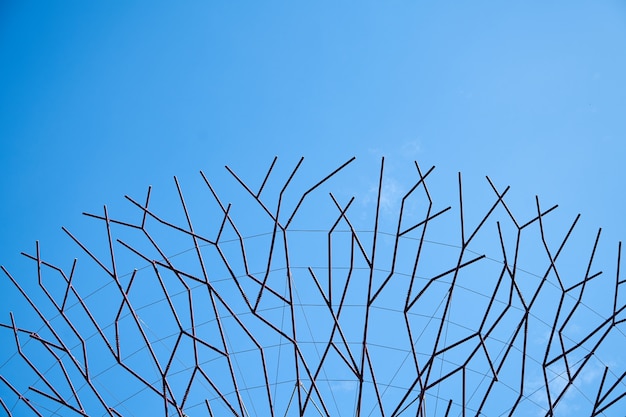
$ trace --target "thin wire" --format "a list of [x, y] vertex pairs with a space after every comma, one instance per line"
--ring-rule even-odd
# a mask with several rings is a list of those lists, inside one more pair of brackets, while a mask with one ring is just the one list
[[[82, 298], [86, 300], [92, 297], [113, 283], [113, 280], [91, 292]], [[457, 248], [462, 248], [458, 245], [423, 239], [424, 242], [427, 243]], [[306, 229], [295, 229], [290, 232], [318, 233], [321, 232], [328, 233], [324, 230]], [[581, 300], [579, 304], [585, 307], [589, 311], [600, 317], [604, 317], [600, 313], [593, 308], [589, 306]], [[11, 356], [0, 365], [1, 370], [17, 356], [17, 352], [14, 352]], [[241, 238], [245, 240], [263, 236], [269, 235], [273, 232], [267, 232], [248, 236]], [[516, 270], [526, 273], [537, 278], [543, 278], [542, 276], [523, 269], [516, 266]], [[173, 258], [196, 249], [193, 247], [177, 253], [168, 258]], [[158, 300], [140, 307], [136, 308], [136, 311], [146, 308], [157, 303], [162, 302], [162, 300]], [[533, 317], [545, 325], [550, 326], [548, 323], [532, 313], [528, 314]], [[474, 290], [459, 285], [459, 287], [477, 294], [484, 295]], [[225, 240], [221, 243], [226, 243], [239, 242], [239, 239], [233, 239], [229, 240]], [[378, 233], [395, 237], [397, 234], [379, 231]], [[65, 311], [69, 310], [77, 306], [80, 303], [76, 302], [65, 309]], [[407, 236], [400, 236], [401, 239], [420, 240], [420, 239]], [[502, 265], [503, 262], [490, 257], [485, 258]], [[373, 231], [365, 230], [360, 230], [356, 233], [373, 233]], [[43, 375], [47, 375], [56, 365], [52, 365]], [[231, 278], [227, 277], [220, 280], [213, 280], [213, 282], [227, 281]], [[548, 284], [558, 289], [559, 287], [551, 281], [547, 281]], [[62, 315], [58, 313], [49, 320], [53, 321]], [[142, 270], [152, 266], [148, 264], [136, 270]], [[23, 348], [30, 342], [31, 338], [29, 338], [22, 345]], [[354, 233], [351, 230], [339, 230], [338, 232]], [[617, 331], [626, 337], [626, 335], [620, 328], [616, 328]], [[476, 254], [480, 254], [479, 253], [466, 248], [466, 251]], [[123, 275], [119, 277], [126, 277], [132, 274], [132, 271]], [[285, 270], [286, 267], [281, 268], [276, 268], [271, 271]], [[410, 276], [410, 275], [397, 272], [394, 274]], [[613, 376], [617, 376], [610, 368], [609, 371]], [[39, 330], [40, 333], [46, 326], [42, 325]], [[375, 269], [386, 272], [390, 272], [390, 271], [377, 268]], [[566, 293], [572, 299], [576, 299], [573, 295]], [[95, 333], [86, 339], [86, 341], [97, 334]], [[204, 244], [200, 247], [210, 246], [210, 244]], [[108, 328], [114, 324], [111, 324], [103, 328]], [[184, 292], [183, 290], [182, 292], [172, 295], [175, 296]], [[602, 363], [601, 359], [596, 357], [597, 360]], [[279, 352], [282, 345], [282, 341], [279, 347]], [[511, 306], [512, 307], [518, 309], [520, 307]], [[74, 348], [80, 346], [80, 344], [74, 346]], [[282, 307], [284, 312], [285, 305], [283, 305]], [[195, 287], [204, 285], [202, 283]], [[64, 353], [61, 357], [63, 358], [66, 354]], [[17, 400], [16, 405], [20, 402]], [[361, 268], [365, 270], [369, 268]], [[573, 339], [566, 338], [571, 341]], [[622, 385], [626, 384], [622, 381]], [[124, 317], [128, 316], [129, 312]], [[145, 348], [144, 346], [139, 351]], [[85, 386], [84, 384], [81, 388]]]
[[[303, 314], [305, 313], [303, 306], [299, 304], [300, 308], [301, 308], [306, 325], [312, 340], [315, 340], [311, 327], [308, 321], [307, 314]], [[339, 408], [335, 397], [334, 392], [329, 382], [328, 386], [334, 405], [339, 413]], [[322, 359], [316, 343], [313, 343], [314, 348], [319, 360]], [[300, 300], [299, 294], [297, 290], [297, 286], [294, 285], [294, 291], [298, 300]], [[323, 375], [327, 378], [326, 370], [322, 366], [322, 371]], [[313, 401], [312, 393], [309, 398]], [[313, 380], [312, 383], [316, 383]]]

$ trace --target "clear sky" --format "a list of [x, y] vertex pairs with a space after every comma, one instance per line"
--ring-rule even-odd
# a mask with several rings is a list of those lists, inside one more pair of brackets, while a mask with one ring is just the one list
[[622, 1], [482, 2], [316, 2], [305, 5], [282, 2], [235, 4], [195, 2], [174, 6], [165, 2], [3, 2], [0, 13], [0, 189], [2, 193], [0, 247], [4, 263], [38, 239], [55, 241], [61, 225], [69, 225], [81, 212], [143, 190], [149, 185], [170, 184], [173, 174], [189, 179], [199, 170], [220, 171], [225, 164], [262, 170], [274, 155], [291, 163], [300, 157], [334, 166], [355, 155], [363, 166], [376, 166], [383, 154], [399, 165], [417, 161], [480, 180], [486, 174], [532, 200], [536, 194], [605, 228], [617, 241], [625, 232], [623, 187], [626, 123], [626, 6]]
[[424, 167], [434, 165], [451, 179], [461, 170], [464, 179], [482, 184], [488, 174], [501, 189], [510, 184], [515, 197], [533, 207], [535, 194], [547, 205], [558, 204], [567, 220], [579, 212], [590, 229], [601, 227], [612, 247], [626, 236], [624, 170], [626, 148], [626, 3], [622, 1], [513, 1], [435, 2], [431, 1], [295, 2], [108, 2], [8, 0], [0, 6], [0, 265], [17, 266], [20, 251], [33, 251], [35, 239], [62, 254], [62, 242], [68, 242], [60, 226], [78, 227], [82, 211], [100, 212], [103, 204], [121, 204], [125, 193], [142, 199], [148, 186], [171, 190], [175, 174], [183, 181], [197, 181], [199, 169], [219, 180], [226, 164], [249, 178], [262, 174], [275, 156], [290, 167], [303, 155], [308, 166], [323, 174], [356, 155], [358, 172], [377, 172], [382, 155], [394, 180], [402, 182], [402, 171], [416, 160]]

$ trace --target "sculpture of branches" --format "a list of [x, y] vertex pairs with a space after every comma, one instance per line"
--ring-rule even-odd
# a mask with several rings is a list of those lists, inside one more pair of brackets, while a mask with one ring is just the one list
[[107, 210], [86, 216], [101, 224], [96, 232], [64, 230], [84, 256], [63, 267], [44, 258], [44, 247], [23, 254], [32, 261], [32, 273], [15, 275], [3, 267], [3, 273], [28, 307], [9, 313], [16, 301], [3, 309], [0, 326], [0, 409], [8, 416], [351, 416], [440, 416], [575, 415], [623, 416], [626, 405], [626, 364], [620, 355], [626, 344], [620, 263], [621, 243], [607, 256], [599, 254], [600, 230], [588, 244], [572, 243], [579, 216], [564, 224], [555, 207], [543, 207], [537, 197], [532, 211], [519, 216], [506, 201], [508, 188], [500, 189], [487, 177], [484, 195], [466, 197], [460, 173], [450, 201], [440, 202], [429, 187], [434, 167], [424, 171], [416, 162], [412, 182], [401, 192], [389, 193], [382, 160], [377, 186], [369, 205], [334, 191], [339, 177], [347, 176], [354, 158], [326, 175], [299, 177], [303, 159], [286, 175], [276, 174], [276, 158], [263, 176], [246, 180], [227, 167], [233, 179], [223, 196], [202, 172], [203, 189], [186, 196], [176, 178], [176, 201], [169, 201], [161, 211], [154, 208], [151, 188], [143, 199], [127, 198], [131, 210], [121, 218]]

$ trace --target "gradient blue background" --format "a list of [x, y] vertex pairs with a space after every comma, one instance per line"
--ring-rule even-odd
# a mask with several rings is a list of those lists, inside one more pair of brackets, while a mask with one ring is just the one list
[[[600, 226], [612, 257], [617, 242], [626, 236], [623, 163], [626, 159], [626, 5], [624, 1], [512, 1], [434, 2], [430, 1], [296, 2], [165, 2], [1, 1], [0, 8], [0, 263], [21, 276], [20, 251], [34, 252], [34, 240], [41, 240], [43, 253], [69, 266], [71, 259], [63, 259], [65, 245], [72, 244], [59, 228], [81, 231], [81, 211], [101, 212], [103, 203], [122, 207], [124, 193], [142, 200], [148, 185], [173, 191], [173, 174], [183, 182], [198, 181], [199, 169], [220, 184], [226, 163], [249, 180], [261, 176], [275, 155], [289, 168], [303, 155], [311, 173], [324, 174], [356, 155], [356, 176], [365, 178], [362, 183], [344, 183], [346, 190], [367, 196], [377, 174], [381, 156], [387, 156], [387, 168], [395, 184], [404, 184], [403, 173], [416, 160], [426, 168], [434, 164], [454, 188], [454, 173], [461, 170], [467, 182], [482, 183], [488, 174], [501, 189], [510, 184], [515, 201], [522, 201], [530, 211], [538, 194], [544, 207], [557, 203], [565, 225], [580, 211], [590, 240]], [[4, 292], [2, 304], [13, 304]]]
[[338, 164], [351, 155], [376, 161], [380, 155], [430, 164], [477, 177], [487, 174], [531, 197], [537, 194], [590, 217], [620, 236], [625, 230], [622, 184], [626, 126], [626, 5], [622, 2], [449, 2], [317, 2], [307, 5], [276, 2], [237, 4], [190, 2], [177, 6], [163, 2], [23, 2], [5, 2], [0, 11], [0, 52], [1, 242], [3, 262], [38, 239], [45, 239], [89, 207], [102, 205], [151, 184], [169, 181], [172, 175], [186, 176], [226, 164], [266, 166], [274, 155], [295, 161], [299, 157]]
[[301, 155], [324, 171], [356, 154], [362, 166], [376, 168], [383, 154], [395, 165], [409, 165], [412, 160], [479, 180], [486, 174], [533, 203], [535, 194], [604, 228], [614, 242], [625, 236], [623, 163], [626, 158], [626, 5], [623, 1], [435, 2], [289, 2], [239, 3], [191, 1], [182, 3], [155, 2], [5, 1], [0, 8], [0, 215], [0, 251], [3, 264], [10, 264], [20, 251], [31, 248], [36, 238], [51, 244], [61, 239], [60, 225], [71, 225], [83, 210], [101, 210], [102, 204], [120, 201], [123, 194], [142, 195], [148, 185], [172, 187], [171, 177], [194, 178], [198, 170], [221, 171], [226, 163], [249, 172], [262, 172], [274, 156], [294, 164]]

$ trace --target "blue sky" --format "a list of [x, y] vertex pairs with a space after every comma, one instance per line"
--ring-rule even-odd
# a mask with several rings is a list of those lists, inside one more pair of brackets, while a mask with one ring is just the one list
[[625, 235], [623, 164], [626, 159], [626, 5], [623, 1], [433, 2], [277, 2], [239, 4], [191, 1], [182, 5], [163, 2], [6, 1], [0, 7], [0, 169], [0, 264], [19, 269], [19, 251], [34, 251], [34, 241], [39, 239], [51, 254], [62, 256], [67, 239], [60, 227], [80, 228], [82, 211], [100, 212], [104, 203], [122, 207], [124, 194], [143, 198], [148, 184], [157, 189], [173, 189], [173, 174], [186, 183], [197, 181], [199, 169], [220, 183], [226, 164], [249, 179], [263, 174], [275, 156], [289, 168], [303, 155], [311, 172], [326, 173], [355, 155], [354, 181], [342, 185], [367, 199], [384, 155], [390, 184], [402, 185], [414, 159], [427, 168], [434, 164], [453, 188], [456, 172], [462, 170], [464, 180], [487, 187], [486, 174], [501, 188], [511, 184], [515, 202], [532, 211], [536, 194], [546, 207], [558, 203], [565, 223], [581, 212], [590, 242], [599, 226], [612, 249]]
[[135, 2], [42, 4], [41, 2], [5, 2], [0, 17], [0, 80], [1, 188], [4, 202], [1, 209], [3, 258], [58, 232], [60, 225], [69, 224], [81, 211], [107, 203], [153, 184], [170, 183], [172, 175], [190, 177], [200, 169], [220, 171], [225, 164], [258, 169], [269, 164], [274, 154], [289, 162], [304, 158], [333, 166], [354, 155], [365, 165], [376, 165], [382, 154], [405, 165], [414, 160], [479, 179], [487, 174], [531, 199], [537, 194], [586, 217], [619, 237], [624, 231], [622, 187], [626, 97], [623, 76], [626, 71], [626, 6], [621, 2], [515, 2], [503, 6], [494, 3], [366, 2], [362, 4], [318, 2], [313, 5], [295, 5], [278, 2], [240, 6], [189, 2], [183, 6]]

